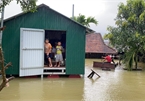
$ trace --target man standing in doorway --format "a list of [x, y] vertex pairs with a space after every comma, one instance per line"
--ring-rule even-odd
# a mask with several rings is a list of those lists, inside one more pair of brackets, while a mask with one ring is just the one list
[[45, 54], [45, 58], [47, 59], [47, 62], [49, 62], [49, 67], [52, 67], [52, 63], [50, 55], [52, 47], [51, 44], [50, 44], [48, 39], [46, 39], [45, 42], [44, 46], [45, 52], [44, 50]]

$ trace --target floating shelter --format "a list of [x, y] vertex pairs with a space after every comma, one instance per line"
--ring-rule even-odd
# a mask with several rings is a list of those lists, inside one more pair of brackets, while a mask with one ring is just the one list
[[[52, 9], [48, 6], [44, 4], [40, 4], [42, 5], [39, 5], [37, 11], [33, 13], [27, 12], [26, 14], [25, 12], [11, 17], [5, 20], [3, 24], [7, 27], [6, 28], [3, 33], [2, 40], [2, 47], [4, 52], [5, 62], [12, 62], [13, 66], [13, 67], [10, 68], [5, 72], [9, 75], [30, 76], [31, 75], [39, 75], [43, 76], [45, 74], [52, 74], [73, 75], [77, 75], [84, 74], [85, 60], [85, 45], [86, 33], [89, 33], [93, 31], [67, 17]], [[56, 41], [61, 41], [65, 49], [65, 59], [64, 57], [65, 62], [65, 66], [57, 68], [53, 67], [49, 67], [45, 68], [44, 65], [44, 39], [49, 38], [51, 44], [54, 45]], [[49, 72], [44, 72], [45, 70]]]

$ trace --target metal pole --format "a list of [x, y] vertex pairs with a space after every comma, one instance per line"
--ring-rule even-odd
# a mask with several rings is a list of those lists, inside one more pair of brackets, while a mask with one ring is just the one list
[[[4, 7], [2, 8], [1, 17], [1, 29], [3, 26], [4, 14]], [[0, 34], [0, 45], [2, 45], [2, 35], [3, 31], [1, 31]]]
[[72, 17], [74, 21], [74, 5], [73, 3], [72, 10]]

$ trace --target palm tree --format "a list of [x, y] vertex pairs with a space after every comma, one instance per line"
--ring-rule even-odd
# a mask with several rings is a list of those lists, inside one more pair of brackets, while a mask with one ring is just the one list
[[93, 23], [96, 25], [98, 24], [98, 22], [95, 18], [90, 16], [91, 17], [86, 18], [86, 16], [84, 15], [79, 14], [79, 16], [75, 16], [73, 19], [72, 17], [70, 18], [81, 24], [87, 27], [90, 27], [90, 25], [88, 24]]

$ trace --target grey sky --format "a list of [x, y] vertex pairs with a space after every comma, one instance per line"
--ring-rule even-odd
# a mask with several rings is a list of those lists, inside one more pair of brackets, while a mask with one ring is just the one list
[[[61, 13], [66, 16], [71, 17], [72, 15], [72, 4], [76, 5], [75, 6], [74, 15], [76, 16], [80, 13], [87, 16], [92, 16], [96, 18], [98, 22], [98, 25], [96, 26], [93, 24], [91, 24], [91, 29], [95, 30], [96, 32], [100, 32], [103, 36], [106, 32], [107, 33], [106, 29], [108, 25], [114, 26], [115, 24], [114, 20], [116, 16], [117, 12], [117, 8], [119, 3], [122, 2], [126, 3], [126, 0], [38, 0], [37, 5], [38, 3], [38, 5], [43, 3], [47, 5], [53, 9]], [[11, 17], [12, 16], [21, 12], [20, 6], [15, 4], [17, 3], [14, 0], [10, 5], [5, 8], [5, 18]]]

